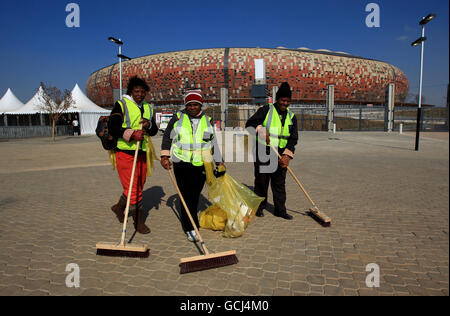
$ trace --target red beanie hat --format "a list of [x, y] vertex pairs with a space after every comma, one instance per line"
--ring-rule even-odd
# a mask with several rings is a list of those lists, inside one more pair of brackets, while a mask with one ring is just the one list
[[186, 105], [192, 102], [197, 102], [201, 104], [201, 105], [203, 104], [203, 100], [200, 89], [196, 90], [192, 90], [188, 91], [185, 95], [184, 100], [185, 105]]

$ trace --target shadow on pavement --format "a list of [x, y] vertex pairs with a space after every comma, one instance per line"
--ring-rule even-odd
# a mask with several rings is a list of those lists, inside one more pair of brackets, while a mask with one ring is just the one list
[[150, 211], [154, 210], [159, 210], [163, 200], [163, 198], [166, 194], [161, 186], [155, 186], [148, 189], [143, 192], [143, 215], [144, 221], [146, 220], [148, 216]]

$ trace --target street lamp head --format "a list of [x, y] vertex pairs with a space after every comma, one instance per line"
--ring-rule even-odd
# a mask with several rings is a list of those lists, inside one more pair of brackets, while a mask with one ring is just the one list
[[123, 42], [120, 40], [113, 37], [109, 37], [108, 40], [119, 45], [123, 45]]
[[427, 39], [426, 37], [422, 37], [418, 39], [411, 44], [411, 46], [415, 47], [419, 45]]
[[432, 13], [433, 14], [430, 14], [423, 18], [419, 23], [419, 24], [423, 26], [432, 20], [436, 17], [436, 14]]
[[122, 54], [118, 54], [117, 57], [121, 58], [122, 59], [129, 60], [133, 59]]

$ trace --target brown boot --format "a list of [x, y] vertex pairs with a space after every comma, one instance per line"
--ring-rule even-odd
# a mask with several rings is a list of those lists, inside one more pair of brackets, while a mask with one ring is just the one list
[[[127, 197], [123, 194], [122, 194], [117, 204], [112, 206], [111, 209], [116, 215], [120, 223], [123, 223], [124, 221], [126, 205], [127, 201]], [[129, 215], [134, 216], [136, 211], [130, 205], [129, 214]]]
[[126, 203], [127, 201], [126, 197], [122, 194], [117, 204], [112, 206], [111, 209], [115, 214], [120, 223], [123, 223], [124, 221], [124, 212], [126, 207]]
[[143, 212], [141, 204], [136, 207], [136, 211], [134, 215], [133, 214], [134, 226], [135, 228], [138, 233], [143, 234], [148, 234], [151, 232], [150, 228], [145, 225], [143, 217]]

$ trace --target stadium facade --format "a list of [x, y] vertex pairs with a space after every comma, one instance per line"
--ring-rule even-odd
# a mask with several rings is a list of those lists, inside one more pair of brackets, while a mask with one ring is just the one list
[[[229, 103], [243, 103], [252, 101], [251, 91], [255, 81], [255, 59], [264, 59], [266, 67], [266, 82], [269, 90], [284, 81], [288, 81], [293, 91], [293, 102], [316, 102], [325, 100], [327, 85], [335, 84], [335, 100], [342, 102], [383, 103], [385, 99], [386, 87], [393, 82], [396, 88], [395, 94], [396, 102], [403, 102], [409, 93], [409, 83], [405, 74], [398, 68], [385, 62], [351, 55], [346, 53], [321, 50], [274, 48], [215, 48], [172, 52], [149, 55], [123, 62], [123, 84], [125, 88], [129, 78], [136, 75], [145, 79], [151, 88], [146, 100], [159, 104], [181, 103], [186, 88], [202, 88], [206, 102], [216, 103], [220, 102], [220, 88], [228, 88]], [[99, 105], [105, 106], [112, 105], [114, 101], [114, 91], [119, 90], [119, 63], [95, 71], [89, 78], [86, 85], [86, 92], [89, 98]]]

